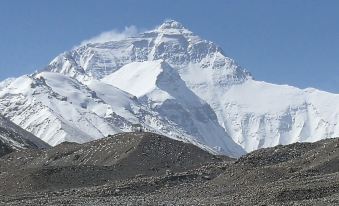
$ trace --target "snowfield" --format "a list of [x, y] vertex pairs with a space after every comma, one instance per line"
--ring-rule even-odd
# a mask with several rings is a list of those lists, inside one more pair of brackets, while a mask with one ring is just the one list
[[260, 148], [296, 142], [311, 142], [327, 138], [339, 136], [339, 95], [312, 89], [300, 89], [285, 85], [278, 85], [257, 81], [245, 70], [224, 54], [221, 48], [212, 42], [202, 39], [176, 21], [168, 20], [155, 29], [122, 40], [99, 43], [89, 43], [58, 55], [43, 71], [31, 75], [7, 80], [0, 83], [0, 108], [3, 114], [14, 122], [52, 145], [58, 144], [64, 141], [85, 142], [123, 131], [130, 131], [132, 123], [141, 123], [149, 130], [170, 136], [175, 139], [182, 137], [181, 141], [188, 141], [214, 153], [221, 153], [235, 157]]

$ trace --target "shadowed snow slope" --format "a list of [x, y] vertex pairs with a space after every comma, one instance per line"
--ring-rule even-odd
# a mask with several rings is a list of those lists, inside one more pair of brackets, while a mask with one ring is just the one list
[[241, 148], [235, 144], [218, 122], [215, 114], [208, 104], [202, 100], [191, 91], [182, 80], [177, 72], [168, 64], [160, 59], [156, 61], [137, 62], [126, 65], [116, 72], [104, 78], [102, 81], [113, 85], [138, 97], [139, 101], [146, 105], [149, 109], [157, 112], [162, 117], [170, 121], [182, 129], [198, 139], [198, 141], [221, 151], [231, 151], [236, 154], [240, 154]]
[[24, 130], [12, 122], [0, 115], [0, 156], [2, 156], [13, 151], [15, 151], [28, 148], [37, 149], [47, 148], [51, 147], [49, 145], [30, 133]]

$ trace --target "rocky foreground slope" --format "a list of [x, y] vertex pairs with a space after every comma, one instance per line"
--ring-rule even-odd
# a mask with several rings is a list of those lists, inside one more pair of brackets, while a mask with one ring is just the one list
[[248, 154], [236, 160], [225, 157], [211, 155], [195, 146], [150, 133], [126, 133], [84, 144], [64, 143], [59, 145], [54, 148], [42, 151], [36, 150], [27, 150], [12, 153], [0, 158], [0, 194], [0, 204], [5, 205], [339, 205], [339, 139], [328, 139], [313, 143], [299, 143], [258, 150]]
[[199, 167], [206, 162], [217, 162], [224, 158], [215, 156], [193, 145], [178, 141], [159, 135], [151, 133], [122, 133], [99, 140], [83, 144], [71, 143], [63, 143], [53, 148], [46, 150], [25, 150], [18, 152], [9, 154], [0, 159], [0, 184], [5, 186], [0, 188], [0, 194], [15, 194], [27, 192], [50, 190], [67, 189], [79, 187], [87, 187], [104, 184], [108, 182], [132, 178], [136, 176], [160, 176], [165, 175], [168, 170], [172, 172], [180, 172]]

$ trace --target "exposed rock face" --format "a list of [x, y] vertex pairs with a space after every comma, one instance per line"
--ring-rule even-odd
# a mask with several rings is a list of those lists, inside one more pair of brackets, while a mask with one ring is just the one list
[[9, 153], [20, 150], [25, 149], [38, 149], [49, 148], [50, 146], [46, 143], [41, 140], [30, 133], [24, 130], [7, 119], [1, 115], [0, 116], [0, 157]]
[[0, 140], [0, 157], [12, 152], [13, 152], [13, 149], [11, 147]]

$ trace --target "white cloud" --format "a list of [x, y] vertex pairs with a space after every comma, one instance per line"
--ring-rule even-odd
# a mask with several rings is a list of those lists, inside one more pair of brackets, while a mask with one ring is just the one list
[[90, 43], [101, 43], [111, 41], [116, 41], [128, 38], [129, 37], [137, 35], [139, 33], [137, 27], [133, 26], [127, 26], [123, 31], [119, 31], [115, 29], [112, 29], [114, 30], [104, 32], [96, 36], [84, 41], [82, 41], [80, 45], [84, 45]]

